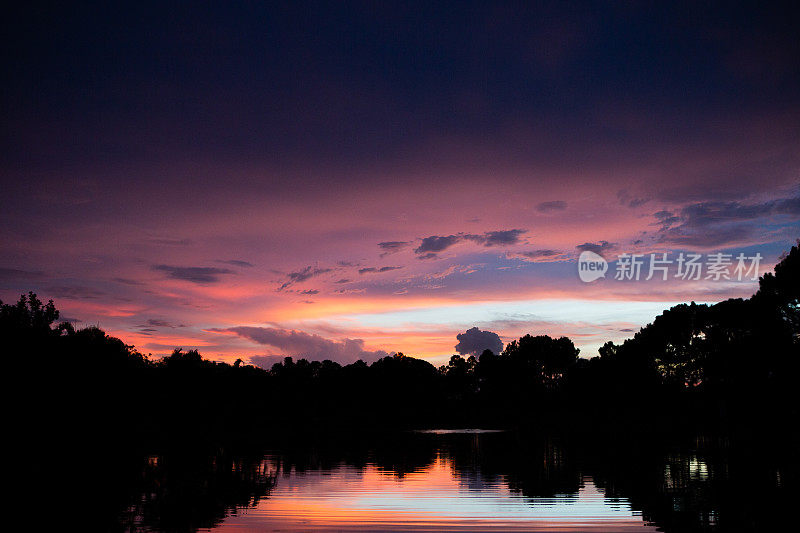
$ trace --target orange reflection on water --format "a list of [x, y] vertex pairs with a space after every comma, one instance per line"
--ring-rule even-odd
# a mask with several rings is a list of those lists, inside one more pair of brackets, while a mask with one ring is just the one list
[[610, 500], [586, 476], [578, 493], [541, 497], [529, 497], [511, 489], [503, 476], [485, 480], [478, 473], [460, 474], [448, 457], [439, 456], [428, 466], [405, 474], [384, 470], [370, 464], [363, 469], [342, 465], [330, 470], [317, 470], [302, 472], [280, 472], [276, 488], [253, 509], [239, 511], [238, 515], [229, 517], [218, 527], [220, 531], [308, 530], [415, 531], [603, 531], [656, 531], [655, 527], [647, 525], [626, 501]]

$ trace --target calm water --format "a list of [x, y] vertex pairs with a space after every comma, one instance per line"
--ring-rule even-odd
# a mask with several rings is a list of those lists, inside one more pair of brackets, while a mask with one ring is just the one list
[[797, 471], [793, 450], [772, 446], [762, 449], [739, 449], [723, 439], [689, 439], [668, 445], [651, 441], [594, 442], [590, 440], [521, 436], [509, 433], [440, 431], [397, 434], [388, 438], [274, 446], [256, 451], [193, 453], [183, 449], [126, 459], [97, 475], [106, 476], [108, 510], [116, 509], [107, 529], [142, 531], [309, 531], [313, 530], [502, 531], [771, 531], [792, 525]]

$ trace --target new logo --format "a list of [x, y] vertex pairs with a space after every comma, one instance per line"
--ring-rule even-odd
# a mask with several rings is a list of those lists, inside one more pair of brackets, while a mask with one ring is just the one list
[[580, 255], [578, 261], [578, 273], [582, 282], [592, 282], [604, 276], [608, 269], [608, 263], [603, 257], [596, 253], [591, 251], [583, 251]]

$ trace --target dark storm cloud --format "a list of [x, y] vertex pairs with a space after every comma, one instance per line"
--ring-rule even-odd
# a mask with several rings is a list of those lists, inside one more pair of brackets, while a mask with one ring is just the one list
[[212, 284], [220, 281], [220, 276], [234, 273], [230, 269], [209, 267], [185, 267], [165, 265], [153, 265], [152, 270], [165, 272], [170, 278], [186, 281], [198, 284]]
[[382, 267], [367, 267], [359, 269], [358, 272], [359, 274], [376, 273], [380, 273], [400, 269], [404, 268], [401, 266], [386, 266]]
[[459, 354], [479, 356], [484, 350], [488, 349], [497, 354], [501, 352], [503, 348], [503, 344], [498, 334], [490, 331], [481, 331], [478, 327], [473, 327], [462, 333], [455, 336], [459, 342], [454, 348]]
[[301, 291], [300, 290], [300, 294], [309, 295], [314, 295], [319, 293], [320, 291], [317, 289], [309, 289]]
[[[381, 350], [365, 350], [363, 339], [354, 339], [330, 340], [315, 334], [311, 334], [300, 331], [277, 328], [261, 327], [247, 327], [243, 326], [225, 329], [215, 329], [210, 331], [225, 332], [231, 332], [260, 344], [274, 347], [281, 351], [282, 355], [319, 361], [327, 359], [343, 364], [347, 364], [362, 360], [369, 363], [390, 355], [386, 352]], [[254, 364], [259, 364], [259, 356], [251, 358]], [[270, 364], [275, 363], [274, 358], [268, 357]]]
[[548, 201], [540, 203], [536, 206], [536, 210], [542, 213], [547, 213], [561, 211], [565, 210], [567, 207], [567, 202], [562, 200], [558, 200], [554, 201]]
[[298, 271], [292, 272], [288, 274], [288, 280], [281, 285], [278, 290], [282, 290], [296, 283], [300, 283], [312, 278], [332, 271], [332, 268], [321, 268], [312, 266], [308, 266]]
[[236, 260], [230, 259], [232, 260], [217, 260], [218, 263], [247, 268], [254, 267], [252, 263], [245, 261], [240, 260]]
[[578, 245], [576, 249], [582, 252], [585, 251], [590, 251], [601, 255], [612, 250], [616, 247], [616, 243], [610, 243], [607, 241], [600, 241], [597, 243], [593, 243], [589, 242]]

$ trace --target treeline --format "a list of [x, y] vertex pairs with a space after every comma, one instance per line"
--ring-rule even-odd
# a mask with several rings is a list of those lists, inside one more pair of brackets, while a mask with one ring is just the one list
[[597, 358], [583, 359], [570, 339], [527, 335], [508, 344], [499, 355], [486, 350], [477, 357], [453, 356], [447, 365], [437, 368], [425, 361], [398, 353], [368, 365], [362, 361], [344, 366], [332, 361], [285, 360], [268, 370], [238, 362], [232, 365], [204, 360], [197, 351], [176, 350], [169, 356], [155, 361], [95, 327], [76, 330], [68, 323], [58, 323], [59, 312], [51, 301], [44, 305], [33, 292], [13, 304], [0, 304], [0, 345], [22, 380], [43, 424], [85, 431], [96, 429], [121, 435], [199, 434], [268, 432], [276, 428], [312, 429], [323, 427], [366, 428], [379, 427], [553, 425], [672, 428], [678, 425], [750, 425], [756, 421], [780, 424], [797, 417], [796, 385], [800, 347], [800, 245], [793, 247], [772, 272], [760, 278], [758, 293], [748, 299], [732, 299], [713, 305], [682, 304], [669, 309], [621, 345], [606, 343]]

